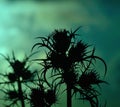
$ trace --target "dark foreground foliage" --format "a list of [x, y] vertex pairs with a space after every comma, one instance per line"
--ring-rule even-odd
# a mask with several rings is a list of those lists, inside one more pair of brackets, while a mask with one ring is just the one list
[[[28, 63], [31, 56], [32, 56], [37, 53], [36, 52], [30, 55], [25, 57], [23, 61], [18, 60], [15, 56], [13, 51], [11, 60], [9, 56], [7, 57], [2, 54], [1, 55], [7, 60], [10, 65], [12, 69], [12, 71], [6, 74], [0, 74], [3, 77], [7, 78], [7, 81], [4, 81], [0, 83], [1, 85], [4, 84], [5, 89], [0, 89], [7, 95], [4, 100], [10, 101], [9, 105], [6, 106], [8, 107], [15, 106], [19, 106], [19, 101], [21, 105], [21, 107], [25, 107], [27, 102], [30, 104], [30, 107], [50, 107], [58, 102], [59, 92], [63, 92], [67, 94], [66, 95], [67, 107], [72, 107], [72, 100], [73, 96], [77, 98], [81, 101], [82, 100], [87, 101], [89, 102], [91, 107], [101, 107], [102, 104], [100, 103], [99, 98], [100, 93], [98, 90], [97, 85], [99, 88], [101, 83], [108, 83], [101, 78], [101, 74], [98, 70], [97, 72], [96, 65], [95, 67], [97, 61], [101, 61], [104, 65], [105, 69], [100, 71], [104, 71], [104, 75], [105, 77], [107, 71], [107, 67], [105, 61], [100, 57], [95, 55], [95, 48], [81, 40], [80, 41], [80, 36], [76, 33], [80, 28], [80, 27], [73, 31], [69, 31], [65, 29], [59, 30], [55, 30], [53, 33], [46, 37], [37, 37], [38, 40], [39, 38], [39, 42], [34, 44], [33, 48], [32, 46], [32, 52], [35, 47], [41, 48], [39, 49], [41, 50], [45, 49], [45, 53], [46, 57], [44, 58], [40, 57], [33, 60], [33, 64], [34, 63], [38, 62], [40, 65], [39, 71], [32, 71], [29, 69], [31, 65], [32, 64]], [[65, 90], [61, 88], [62, 85], [65, 86]], [[102, 106], [104, 107], [107, 105], [106, 104]], [[23, 85], [27, 87], [25, 89]], [[9, 88], [6, 87], [7, 84]]]
[[[104, 76], [106, 75], [107, 68], [106, 64], [104, 60], [98, 56], [95, 55], [95, 48], [94, 48], [90, 50], [89, 48], [90, 46], [82, 41], [83, 40], [77, 41], [77, 40], [76, 36], [80, 36], [79, 35], [75, 33], [80, 29], [78, 27], [75, 31], [71, 32], [65, 29], [61, 30], [55, 30], [52, 34], [47, 37], [36, 37], [41, 41], [37, 43], [32, 47], [32, 51], [37, 45], [39, 49], [40, 48], [45, 48], [46, 50], [46, 58], [44, 59], [36, 59], [36, 61], [39, 61], [43, 67], [41, 75], [41, 77], [43, 77], [45, 81], [48, 85], [55, 84], [59, 87], [63, 84], [67, 85], [66, 86], [67, 100], [67, 107], [71, 107], [72, 105], [72, 97], [77, 94], [78, 94], [80, 98], [78, 99], [82, 100], [86, 100], [90, 102], [91, 107], [99, 107], [99, 104], [98, 97], [100, 94], [94, 87], [95, 85], [99, 86], [102, 83], [107, 83], [100, 78], [100, 74], [95, 68], [95, 62], [98, 60], [102, 61], [105, 67], [105, 71]], [[54, 78], [52, 82], [50, 84], [49, 80], [46, 75], [49, 73], [51, 78]]]

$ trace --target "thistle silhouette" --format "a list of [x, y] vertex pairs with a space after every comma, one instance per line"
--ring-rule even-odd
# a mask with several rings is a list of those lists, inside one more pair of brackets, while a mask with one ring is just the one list
[[[63, 84], [67, 85], [66, 86], [66, 91], [63, 91], [67, 93], [67, 107], [72, 107], [72, 97], [77, 94], [80, 94], [80, 99], [82, 100], [86, 100], [90, 102], [91, 107], [99, 107], [100, 105], [98, 100], [98, 96], [101, 94], [92, 86], [97, 85], [98, 87], [100, 83], [108, 83], [100, 79], [100, 74], [96, 71], [94, 66], [96, 61], [99, 60], [103, 63], [105, 67], [105, 71], [104, 76], [106, 75], [107, 68], [106, 64], [104, 60], [98, 56], [95, 55], [95, 48], [94, 48], [89, 51], [88, 52], [88, 47], [89, 49], [90, 45], [86, 44], [81, 40], [77, 42], [76, 37], [76, 36], [80, 36], [79, 35], [75, 33], [80, 29], [80, 27], [75, 30], [76, 31], [71, 32], [65, 29], [61, 30], [55, 30], [52, 34], [47, 37], [36, 37], [41, 41], [37, 43], [32, 47], [32, 51], [36, 46], [39, 48], [46, 48], [46, 58], [42, 59], [43, 58], [37, 59], [34, 60], [41, 62], [40, 63], [43, 67], [41, 74], [41, 77], [44, 78], [44, 79], [48, 86], [55, 84], [59, 87]], [[50, 84], [49, 79], [48, 77], [47, 79], [47, 73], [49, 73], [51, 78], [53, 78], [53, 80]]]
[[51, 84], [51, 87], [47, 86], [44, 86], [44, 84], [40, 82], [39, 83], [36, 88], [31, 87], [33, 88], [31, 88], [30, 101], [32, 107], [50, 107], [54, 104], [57, 103], [57, 97], [58, 99], [57, 95], [58, 97], [57, 93], [56, 86], [52, 86]]
[[[74, 31], [69, 31], [65, 29], [60, 30], [56, 30], [51, 34], [47, 37], [38, 37], [36, 38], [40, 40], [39, 42], [34, 44], [32, 48], [32, 52], [35, 47], [37, 47], [43, 49], [45, 49], [45, 53], [46, 57], [44, 58], [33, 59], [33, 63], [35, 61], [39, 61], [39, 64], [42, 65], [42, 69], [40, 65], [40, 72], [36, 71], [31, 71], [30, 69], [31, 65], [29, 61], [32, 56], [38, 52], [35, 52], [28, 56], [26, 55], [24, 59], [21, 61], [16, 58], [14, 54], [14, 52], [12, 52], [12, 59], [8, 56], [4, 56], [3, 54], [0, 54], [9, 64], [11, 68], [12, 68], [10, 72], [3, 74], [1, 72], [0, 76], [7, 79], [0, 82], [0, 83], [4, 87], [0, 89], [6, 94], [5, 100], [11, 102], [11, 103], [5, 107], [18, 106], [20, 101], [21, 107], [25, 107], [26, 105], [26, 101], [28, 101], [29, 102], [31, 107], [50, 107], [57, 103], [59, 99], [58, 98], [59, 92], [63, 92], [66, 93], [67, 107], [72, 107], [72, 102], [73, 96], [79, 99], [80, 100], [84, 100], [89, 102], [91, 107], [101, 107], [101, 105], [99, 99], [100, 92], [97, 90], [96, 86], [100, 87], [101, 82], [102, 83], [106, 83], [108, 82], [104, 81], [100, 74], [95, 68], [96, 63], [98, 60], [102, 62], [105, 68], [103, 71], [104, 71], [104, 77], [106, 74], [107, 70], [107, 66], [104, 60], [100, 57], [95, 55], [95, 48], [94, 46], [91, 50], [91, 45], [89, 45], [83, 41], [81, 40], [78, 41], [77, 37], [81, 38], [80, 37], [76, 32], [81, 28], [79, 27]], [[60, 87], [63, 85], [65, 86], [65, 90]], [[26, 90], [23, 86], [23, 83], [26, 87]], [[30, 82], [32, 83], [30, 84], [26, 84]], [[106, 107], [106, 104], [103, 106]], [[36, 78], [37, 75], [37, 80]]]
[[[33, 71], [29, 70], [30, 65], [28, 63], [30, 57], [36, 53], [36, 52], [28, 56], [25, 56], [25, 59], [22, 61], [21, 61], [17, 59], [16, 58], [14, 54], [14, 52], [12, 52], [12, 57], [11, 59], [8, 55], [7, 57], [2, 54], [1, 54], [9, 64], [12, 69], [11, 72], [10, 72], [6, 74], [2, 74], [0, 75], [4, 77], [5, 79], [5, 76], [7, 80], [2, 82], [0, 82], [0, 84], [4, 84], [5, 86], [7, 85], [8, 87], [12, 87], [7, 89], [5, 88], [1, 89], [7, 96], [5, 100], [13, 102], [9, 104], [9, 107], [14, 105], [18, 105], [18, 101], [22, 102], [21, 103], [21, 107], [25, 107], [25, 103], [26, 95], [24, 90], [23, 89], [23, 85], [21, 84], [24, 84], [28, 82], [32, 82], [34, 81], [35, 73], [36, 72], [31, 72]], [[15, 88], [16, 86], [17, 83], [17, 88]]]

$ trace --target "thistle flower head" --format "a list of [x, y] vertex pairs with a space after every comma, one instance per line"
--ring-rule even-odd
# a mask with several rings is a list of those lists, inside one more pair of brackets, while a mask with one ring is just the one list
[[86, 73], [83, 72], [79, 79], [79, 86], [80, 84], [81, 88], [86, 89], [86, 90], [91, 88], [93, 84], [94, 85], [99, 85], [97, 84], [101, 83], [105, 81], [101, 81], [100, 78], [99, 74], [95, 71], [91, 71], [89, 72], [84, 72]]
[[45, 103], [44, 98], [45, 95], [44, 90], [42, 90], [38, 88], [39, 89], [34, 88], [34, 90], [33, 88], [30, 96], [31, 100], [32, 101], [30, 101], [32, 105], [32, 107], [45, 107]]
[[68, 35], [68, 31], [64, 29], [65, 30], [55, 30], [52, 35], [53, 46], [54, 50], [58, 52], [59, 53], [65, 53], [68, 49], [71, 42], [71, 40], [69, 36]]
[[87, 55], [87, 51], [88, 45], [83, 43], [82, 41], [79, 41], [77, 44], [72, 46], [69, 51], [69, 54], [68, 54], [71, 61], [75, 62], [78, 61], [82, 61], [83, 58]]
[[16, 92], [18, 91], [10, 90], [8, 92], [7, 91], [8, 99], [12, 100], [17, 99], [19, 98], [19, 94]]
[[48, 89], [45, 95], [45, 100], [48, 106], [49, 104], [50, 106], [56, 103], [57, 101], [57, 99], [56, 90], [52, 89]]

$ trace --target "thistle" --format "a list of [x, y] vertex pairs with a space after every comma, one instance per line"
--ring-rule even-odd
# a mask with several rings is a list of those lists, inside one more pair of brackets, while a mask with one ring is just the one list
[[[98, 85], [101, 83], [105, 83], [104, 81], [100, 80], [98, 73], [94, 70], [90, 72], [88, 70], [95, 66], [93, 66], [97, 60], [99, 60], [104, 64], [105, 68], [105, 74], [106, 76], [107, 66], [104, 60], [98, 56], [95, 55], [95, 48], [89, 50], [90, 45], [89, 45], [85, 43], [81, 40], [77, 42], [76, 40], [77, 38], [75, 37], [80, 35], [76, 34], [80, 27], [75, 30], [76, 31], [71, 32], [65, 29], [61, 30], [56, 30], [51, 34], [47, 37], [36, 37], [41, 40], [32, 47], [32, 51], [37, 45], [39, 49], [40, 48], [44, 47], [47, 50], [45, 54], [46, 54], [46, 58], [44, 59], [36, 59], [37, 61], [41, 61], [40, 62], [43, 67], [41, 75], [45, 80], [48, 85], [52, 83], [49, 82], [49, 80], [46, 75], [47, 75], [48, 71], [50, 75], [50, 78], [53, 78], [52, 84], [57, 84], [57, 86], [64, 84], [66, 85], [67, 101], [67, 107], [71, 107], [72, 105], [72, 97], [74, 94], [75, 93], [82, 93], [80, 94], [87, 98], [86, 99], [90, 101], [92, 107], [93, 101], [96, 106], [97, 107], [97, 102], [97, 98], [98, 94], [93, 94], [94, 90], [91, 86], [96, 84]], [[96, 99], [96, 100], [93, 100], [94, 99]], [[89, 88], [89, 92], [88, 90]], [[73, 94], [72, 92], [73, 90]], [[91, 100], [92, 99], [92, 101], [89, 100]]]

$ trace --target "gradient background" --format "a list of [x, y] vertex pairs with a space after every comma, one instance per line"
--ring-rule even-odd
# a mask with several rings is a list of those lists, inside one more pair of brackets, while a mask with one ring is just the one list
[[[102, 96], [103, 100], [107, 100], [107, 107], [120, 107], [120, 51], [120, 0], [53, 0], [50, 2], [47, 0], [0, 0], [0, 53], [5, 54], [3, 55], [11, 54], [11, 51], [14, 50], [17, 57], [22, 58], [24, 53], [30, 53], [31, 48], [36, 41], [34, 38], [38, 36], [46, 36], [56, 29], [65, 28], [69, 30], [71, 29], [75, 29], [79, 26], [83, 26], [78, 32], [81, 36], [84, 41], [94, 45], [96, 48], [96, 55], [100, 56], [106, 61], [108, 68], [108, 72], [106, 77], [106, 81], [108, 81], [111, 85], [103, 85], [102, 90], [101, 88]], [[6, 68], [6, 64], [1, 57], [0, 66], [1, 72], [5, 72]], [[74, 101], [74, 107], [89, 107], [82, 102], [82, 104], [78, 101]], [[62, 98], [62, 101], [55, 107], [65, 107], [65, 98]], [[2, 107], [1, 102], [0, 105]]]

